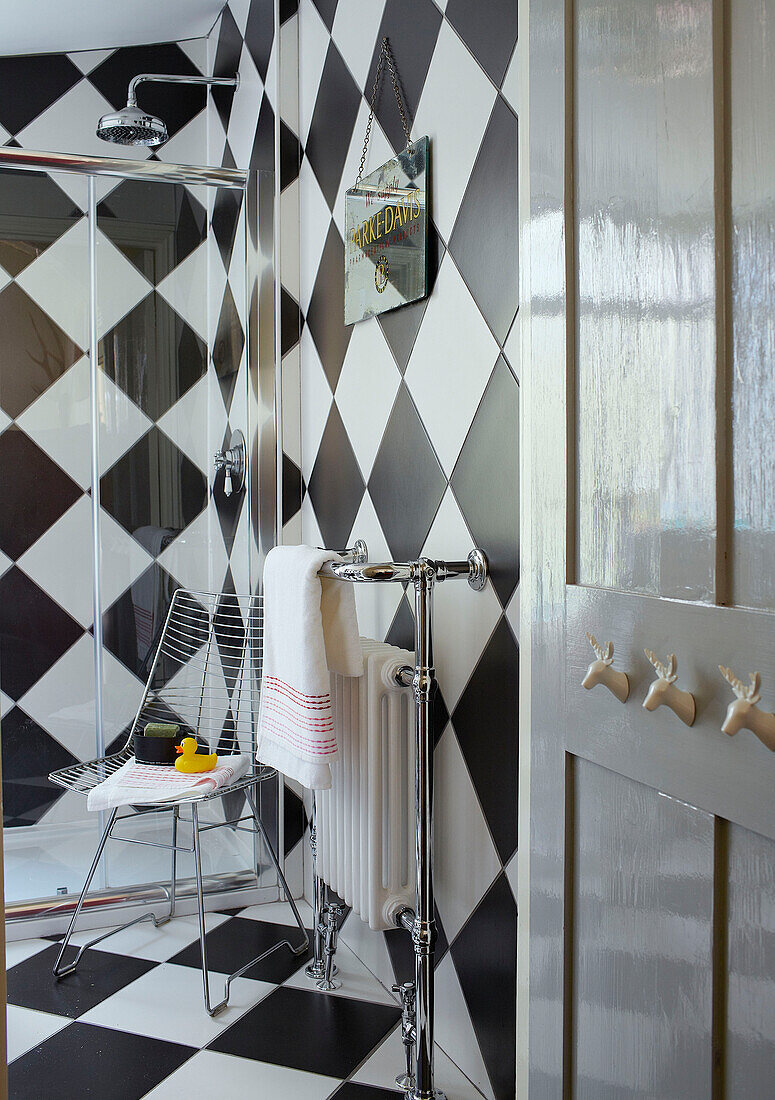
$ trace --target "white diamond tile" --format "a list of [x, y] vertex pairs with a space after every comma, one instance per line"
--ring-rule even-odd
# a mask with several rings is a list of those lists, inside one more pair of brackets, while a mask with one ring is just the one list
[[[18, 417], [17, 424], [85, 490], [91, 485], [90, 366], [88, 356], [83, 356]], [[6, 424], [0, 423], [0, 431]]]
[[307, 485], [310, 479], [333, 399], [333, 396], [308, 328], [304, 328], [301, 341], [301, 416], [302, 438], [302, 472]]
[[323, 1100], [332, 1095], [340, 1082], [332, 1078], [244, 1058], [203, 1050], [188, 1061], [179, 1069], [146, 1095], [146, 1100], [188, 1100], [192, 1097], [225, 1097], [224, 1088], [228, 1082], [228, 1094], [235, 1097], [275, 1098], [285, 1100]]
[[362, 89], [366, 86], [371, 60], [385, 5], [385, 0], [372, 0], [367, 4], [363, 4], [362, 0], [339, 0], [332, 29], [332, 37], [348, 67], [358, 87]]
[[72, 52], [67, 55], [70, 60], [76, 65], [83, 74], [87, 74], [91, 72], [115, 51], [111, 49], [105, 49], [103, 50], [93, 50]]
[[498, 356], [499, 348], [448, 252], [442, 262], [434, 291], [430, 299], [408, 363], [405, 379], [444, 470], [450, 476]]
[[300, 252], [300, 304], [306, 316], [314, 287], [318, 269], [330, 224], [331, 216], [327, 204], [308, 159], [302, 161], [299, 177], [299, 216], [301, 229]]
[[7, 1045], [7, 1059], [9, 1063], [40, 1044], [73, 1021], [69, 1018], [9, 1004], [6, 1009]]
[[501, 865], [452, 726], [448, 724], [435, 751], [435, 855], [434, 872], [437, 902], [443, 926], [450, 943], [456, 937], [500, 871]]
[[300, 545], [302, 542], [302, 518], [300, 510], [283, 526], [281, 536], [281, 545]]
[[117, 523], [105, 509], [100, 510], [100, 520], [101, 573], [100, 577], [101, 597], [103, 610], [108, 609], [122, 593], [126, 591], [145, 571], [152, 563], [153, 559], [149, 553]]
[[174, 576], [184, 588], [202, 591], [213, 591], [224, 576], [228, 563], [228, 557], [221, 533], [215, 505], [211, 497], [207, 507], [182, 532], [160, 556], [158, 560], [162, 567]]
[[157, 154], [160, 160], [168, 163], [200, 165], [206, 163], [208, 134], [207, 129], [207, 111], [205, 107], [194, 118], [183, 127], [166, 143], [158, 149]]
[[[193, 1046], [203, 1046], [213, 1040], [276, 987], [269, 983], [242, 978], [235, 979], [231, 985], [230, 1004], [215, 1017], [208, 1016], [203, 1007], [201, 974], [200, 969], [166, 962], [149, 971], [80, 1017], [81, 1023], [88, 1023]], [[211, 971], [210, 976], [214, 996], [221, 1000], [224, 977]]]
[[[249, 384], [247, 364], [247, 346], [242, 353], [235, 383], [227, 422], [231, 427], [232, 432], [238, 428], [246, 435], [248, 422], [248, 388]], [[220, 439], [218, 443], [216, 450], [220, 448]]]
[[222, 163], [226, 142], [226, 133], [211, 97], [207, 108], [208, 116], [208, 164], [218, 165]]
[[[457, 703], [501, 615], [501, 606], [490, 583], [482, 592], [476, 592], [465, 582], [437, 584], [434, 596], [434, 654], [437, 674], [446, 705], [451, 711]], [[422, 550], [422, 555], [434, 559], [465, 560], [474, 543], [452, 492], [448, 487]], [[460, 623], [465, 623], [465, 630], [461, 632]]]
[[18, 565], [42, 590], [46, 592], [62, 606], [85, 628], [93, 622], [92, 518], [90, 497], [84, 495], [53, 525], [46, 531], [18, 561]]
[[246, 284], [245, 272], [246, 268], [245, 206], [244, 202], [238, 220], [233, 248], [230, 261], [228, 279], [238, 317], [240, 318], [243, 330], [247, 331]]
[[397, 366], [379, 325], [373, 319], [354, 326], [334, 397], [365, 482], [369, 478], [395, 399], [401, 379]]
[[227, 276], [214, 232], [210, 232], [207, 239], [209, 292], [208, 311], [208, 331], [211, 335], [211, 344], [217, 329], [227, 281]]
[[280, 261], [281, 277], [282, 284], [297, 300], [300, 292], [300, 265], [299, 182], [298, 177], [282, 191], [280, 198], [281, 234]]
[[[360, 635], [382, 641], [389, 629], [403, 595], [402, 585], [394, 584], [356, 584], [354, 588]], [[358, 537], [365, 540], [368, 547], [370, 562], [391, 561], [391, 554], [369, 493], [365, 492], [348, 541], [351, 546]]]
[[468, 1076], [488, 1100], [495, 1100], [485, 1065], [467, 1006], [451, 956], [447, 954], [436, 971], [436, 1037], [440, 1046], [445, 1050], [453, 1053], [458, 1063], [464, 1065]]
[[205, 373], [162, 417], [158, 422], [158, 426], [176, 445], [179, 449], [207, 475], [211, 472], [212, 454], [208, 438], [208, 418], [211, 387], [209, 376]]
[[109, 651], [103, 647], [102, 655], [103, 713], [104, 742], [106, 749], [118, 735], [123, 732], [134, 718], [145, 686]]
[[[208, 64], [208, 37], [201, 37], [176, 42], [180, 49], [184, 52], [203, 75], [209, 73]], [[230, 7], [233, 7], [235, 0], [231, 0]]]
[[[355, 185], [363, 149], [363, 138], [368, 120], [369, 108], [366, 100], [362, 97], [341, 177], [337, 200], [334, 207], [333, 215], [341, 236], [345, 239], [344, 212], [344, 192]], [[394, 152], [375, 116], [372, 123], [372, 130], [364, 172], [365, 176], [395, 156]]]
[[87, 221], [83, 217], [47, 249], [17, 277], [17, 283], [56, 323], [82, 349], [86, 349], [89, 341], [89, 311], [90, 277]]
[[[431, 177], [433, 218], [444, 240], [448, 242], [496, 97], [496, 89], [448, 23], [443, 21], [413, 124], [413, 133], [418, 136], [429, 135], [431, 142], [433, 163]], [[451, 73], [454, 84], [454, 95], [450, 87]]]
[[504, 350], [507, 359], [517, 377], [520, 378], [520, 315], [518, 313], [513, 323], [504, 346]]
[[304, 545], [322, 546], [326, 543], [321, 533], [319, 527], [308, 493], [303, 500], [301, 511], [302, 527], [302, 541]]
[[247, 594], [251, 591], [250, 576], [250, 553], [251, 553], [249, 508], [245, 505], [241, 511], [240, 517], [229, 561], [236, 592], [240, 594]]
[[308, 136], [330, 39], [329, 33], [313, 3], [309, 0], [300, 0], [298, 22], [300, 67], [299, 72], [299, 113], [300, 135], [304, 145]]
[[281, 25], [279, 33], [280, 43], [280, 97], [281, 117], [294, 133], [298, 135], [299, 123], [299, 51], [298, 18], [291, 18]]
[[[259, 903], [240, 910], [239, 918], [249, 919], [261, 922], [290, 925], [296, 922], [288, 902], [281, 902]], [[311, 928], [313, 924], [313, 912], [309, 903], [301, 898], [296, 904], [303, 922], [306, 928]]]
[[[345, 922], [339, 937], [340, 942], [346, 944], [376, 978], [389, 990], [395, 981], [395, 975], [384, 935], [373, 930], [355, 914], [351, 913]], [[395, 587], [390, 584], [383, 587]], [[370, 587], [366, 585], [357, 587]]]
[[0, 124], [0, 144], [4, 145], [11, 139], [13, 135]]
[[263, 83], [249, 50], [245, 44], [242, 51], [239, 68], [240, 76], [240, 83], [234, 95], [228, 129], [228, 140], [238, 166], [245, 167], [249, 165], [256, 131], [257, 117], [264, 88]]
[[79, 154], [131, 160], [142, 160], [149, 156], [152, 149], [134, 146], [108, 145], [96, 136], [96, 123], [102, 115], [115, 110], [88, 80], [82, 80], [39, 115], [17, 135], [17, 139], [23, 148], [69, 153], [76, 149]]
[[[336, 964], [339, 970], [338, 980], [342, 982], [341, 987], [335, 991], [325, 992], [318, 990], [316, 983], [310, 981], [302, 968], [283, 984], [287, 987], [301, 989], [317, 995], [327, 996], [331, 995], [348, 997], [352, 999], [393, 1006], [397, 1003], [396, 996], [388, 991], [375, 976], [344, 942], [340, 940], [336, 958]], [[353, 915], [347, 921], [355, 920], [360, 923], [359, 918]]]
[[[225, 408], [219, 381], [214, 366], [210, 362], [207, 376], [209, 396], [208, 446], [209, 462], [212, 462], [215, 451], [221, 449], [224, 438], [229, 422], [229, 417]], [[208, 465], [208, 480], [212, 477], [214, 471], [212, 467]], [[237, 385], [233, 395], [233, 402], [237, 400]], [[242, 434], [246, 434], [244, 422], [241, 426]]]
[[265, 84], [265, 92], [276, 118], [279, 113], [277, 101], [278, 85], [277, 68], [279, 51], [277, 38], [274, 38], [271, 45]]
[[153, 423], [124, 392], [104, 372], [100, 371], [98, 377], [99, 439], [99, 465], [101, 473], [107, 472], [151, 427]]
[[152, 288], [150, 284], [137, 269], [98, 228], [96, 248], [96, 266], [97, 282], [96, 305], [97, 335], [101, 338], [141, 301], [145, 298]]
[[228, 6], [234, 18], [240, 32], [244, 36], [245, 33], [252, 0], [229, 0]]
[[[157, 929], [151, 921], [145, 921], [119, 932], [100, 943], [98, 950], [159, 962], [166, 962], [189, 945], [199, 941], [199, 928], [198, 915], [179, 916]], [[215, 912], [205, 913], [206, 932], [211, 931], [230, 919], [227, 915]], [[75, 947], [81, 947], [96, 935], [93, 929], [73, 934], [71, 941]]]
[[5, 716], [15, 705], [14, 701], [0, 690], [0, 718]]
[[[73, 201], [78, 208], [86, 213], [88, 206], [88, 182], [86, 177], [64, 172], [51, 173], [51, 177], [56, 183]], [[100, 186], [104, 186], [109, 182], [114, 187], [119, 181], [111, 180], [107, 177], [101, 178], [96, 179], [98, 202], [100, 197]]]
[[6, 969], [10, 969], [29, 958], [51, 946], [51, 941], [39, 938], [11, 941], [6, 940], [5, 953]]
[[95, 756], [94, 639], [88, 634], [81, 637], [47, 673], [39, 680], [20, 702], [25, 712], [52, 735], [79, 760], [91, 759]]
[[[353, 1082], [388, 1089], [395, 1094], [395, 1080], [397, 1073], [405, 1066], [405, 1054], [399, 1024], [352, 1077]], [[443, 1091], [448, 1100], [471, 1100], [480, 1094], [437, 1043], [434, 1053], [434, 1085]]]
[[[0, 266], [0, 291], [2, 291], [8, 284], [11, 280], [11, 276]], [[2, 134], [0, 134], [0, 144], [2, 144]]]
[[164, 279], [160, 282], [157, 288], [159, 292], [172, 307], [206, 343], [207, 339], [208, 250], [204, 241]]
[[301, 466], [301, 362], [300, 345], [297, 345], [282, 358], [282, 449], [297, 465]]

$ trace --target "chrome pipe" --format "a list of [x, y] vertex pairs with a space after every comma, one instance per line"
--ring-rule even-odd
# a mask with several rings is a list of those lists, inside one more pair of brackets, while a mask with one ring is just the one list
[[129, 83], [127, 105], [132, 106], [137, 106], [136, 90], [138, 85], [143, 82], [161, 82], [175, 84], [182, 83], [194, 85], [239, 87], [240, 78], [238, 73], [233, 77], [210, 77], [175, 74], [155, 74], [148, 73], [135, 76]]
[[46, 172], [67, 172], [76, 174], [102, 176], [194, 185], [218, 185], [244, 190], [251, 174], [243, 170], [225, 168], [172, 164], [156, 160], [137, 161], [114, 158], [88, 156], [76, 154], [34, 151], [0, 146], [0, 167], [23, 171]]

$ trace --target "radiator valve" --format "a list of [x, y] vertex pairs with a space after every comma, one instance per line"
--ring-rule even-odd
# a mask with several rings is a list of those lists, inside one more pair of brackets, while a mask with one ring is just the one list
[[404, 1044], [406, 1059], [406, 1072], [396, 1078], [396, 1083], [399, 1088], [407, 1091], [414, 1088], [415, 1082], [415, 1075], [413, 1071], [415, 1059], [416, 1029], [416, 1008], [415, 985], [412, 981], [398, 985], [393, 985], [392, 990], [400, 995], [402, 1007], [402, 1040]]

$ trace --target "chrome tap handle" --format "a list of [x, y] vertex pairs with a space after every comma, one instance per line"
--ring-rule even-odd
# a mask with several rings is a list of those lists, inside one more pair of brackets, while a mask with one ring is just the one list
[[235, 490], [239, 493], [245, 484], [246, 460], [245, 442], [242, 433], [236, 429], [231, 436], [231, 445], [229, 449], [216, 451], [213, 460], [216, 471], [224, 470], [224, 493], [228, 498]]
[[233, 488], [231, 474], [231, 468], [227, 464], [224, 481], [224, 494], [229, 498], [232, 494]]

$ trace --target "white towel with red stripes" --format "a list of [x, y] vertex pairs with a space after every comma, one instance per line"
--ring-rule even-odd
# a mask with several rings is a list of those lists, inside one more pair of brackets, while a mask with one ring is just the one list
[[324, 562], [343, 560], [335, 553], [306, 546], [281, 546], [268, 552], [264, 569], [263, 668], [258, 730], [258, 759], [313, 790], [331, 788], [331, 764], [338, 750], [330, 697], [330, 672], [357, 677], [364, 673], [353, 584], [317, 576]]

